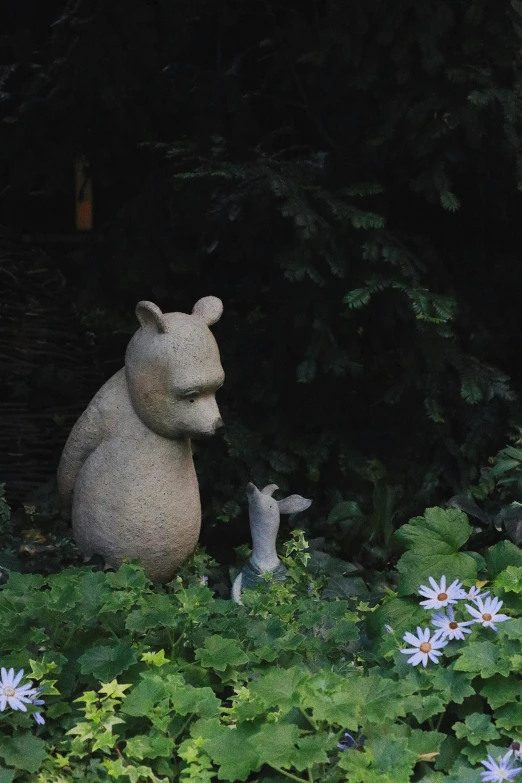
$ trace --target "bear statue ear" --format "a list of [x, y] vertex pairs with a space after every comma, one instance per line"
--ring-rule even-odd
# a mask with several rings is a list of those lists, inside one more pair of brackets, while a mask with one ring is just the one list
[[208, 296], [202, 298], [197, 301], [192, 310], [192, 315], [195, 315], [199, 317], [209, 326], [215, 324], [221, 317], [223, 310], [223, 303], [219, 298], [212, 296]]
[[164, 334], [167, 332], [167, 325], [164, 319], [163, 314], [159, 307], [153, 303], [148, 301], [140, 301], [136, 307], [136, 315], [140, 324], [142, 327], [153, 326], [159, 333]]

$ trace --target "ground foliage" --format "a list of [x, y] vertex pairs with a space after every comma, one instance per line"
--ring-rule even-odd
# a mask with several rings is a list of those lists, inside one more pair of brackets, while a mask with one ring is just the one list
[[[150, 297], [165, 309], [188, 309], [204, 293], [223, 297], [225, 316], [215, 328], [228, 378], [220, 398], [227, 429], [225, 440], [205, 445], [196, 454], [206, 514], [205, 536], [228, 522], [232, 537], [246, 539], [245, 517], [239, 517], [244, 485], [250, 478], [314, 497], [317, 519], [339, 502], [355, 503], [378, 531], [369, 543], [377, 561], [386, 560], [394, 527], [427, 504], [466, 491], [479, 480], [479, 468], [505, 442], [507, 417], [519, 411], [514, 396], [520, 385], [516, 331], [520, 190], [520, 2], [414, 0], [322, 1], [247, 4], [240, 0], [76, 1], [65, 3], [34, 48], [12, 43], [13, 67], [4, 69], [2, 141], [3, 202], [13, 225], [26, 229], [19, 206], [29, 191], [38, 191], [49, 226], [69, 190], [72, 159], [86, 154], [95, 183], [98, 233], [90, 246], [61, 260], [69, 282], [77, 287], [87, 320], [102, 335], [120, 331], [114, 357], [121, 359], [125, 341], [135, 326], [131, 314], [136, 300]], [[365, 537], [353, 544], [355, 521], [338, 528], [334, 541], [341, 555], [365, 546]]]
[[[431, 508], [402, 527], [400, 536], [405, 551], [385, 590], [368, 583], [366, 597], [345, 594], [336, 580], [335, 560], [312, 553], [298, 530], [283, 548], [289, 576], [285, 584], [269, 582], [243, 594], [243, 607], [213, 595], [213, 561], [199, 552], [174, 581], [162, 588], [151, 586], [138, 565], [125, 563], [116, 573], [74, 567], [50, 576], [12, 574], [0, 591], [0, 659], [3, 666], [24, 669], [33, 682], [45, 687], [45, 725], [36, 727], [29, 713], [6, 711], [0, 714], [0, 780], [6, 783], [64, 783], [68, 781], [180, 781], [313, 780], [358, 783], [407, 783], [411, 780], [456, 783], [478, 780], [477, 763], [491, 752], [496, 759], [522, 731], [521, 668], [522, 552], [510, 542], [502, 542], [483, 553], [469, 549], [472, 528], [462, 510]], [[419, 605], [416, 590], [431, 576], [442, 576], [462, 578], [468, 587], [478, 580], [502, 599], [509, 618], [497, 631], [476, 626], [464, 641], [449, 643], [439, 664], [413, 668], [399, 651], [403, 632], [428, 623], [430, 614]], [[337, 747], [348, 730], [356, 742], [346, 750]]]

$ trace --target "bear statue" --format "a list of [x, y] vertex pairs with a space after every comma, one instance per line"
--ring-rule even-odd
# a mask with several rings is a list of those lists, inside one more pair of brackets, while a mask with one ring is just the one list
[[192, 456], [191, 438], [211, 437], [223, 424], [214, 395], [225, 380], [218, 347], [209, 327], [218, 321], [223, 311], [222, 301], [209, 295], [196, 302], [191, 315], [177, 312], [164, 314], [153, 302], [139, 301], [136, 312], [140, 327], [130, 341], [125, 354], [125, 366], [109, 379], [94, 397], [70, 433], [58, 466], [58, 488], [65, 511], [71, 514], [74, 537], [80, 551], [86, 559], [97, 555], [103, 557], [107, 565], [117, 568], [125, 558], [138, 558], [153, 582], [168, 582], [197, 545], [201, 523], [201, 509], [198, 483]]

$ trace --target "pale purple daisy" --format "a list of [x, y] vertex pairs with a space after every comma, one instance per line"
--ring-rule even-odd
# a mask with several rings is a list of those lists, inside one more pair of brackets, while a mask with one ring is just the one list
[[432, 589], [424, 585], [419, 588], [418, 593], [427, 599], [419, 603], [427, 609], [439, 609], [445, 607], [450, 604], [454, 604], [462, 598], [462, 583], [455, 579], [453, 583], [448, 587], [446, 587], [446, 578], [444, 574], [440, 580], [440, 585], [430, 576], [429, 579]]
[[463, 591], [461, 598], [467, 600], [475, 602], [479, 597], [483, 599], [489, 595], [489, 591], [481, 593], [481, 588], [475, 586], [471, 586], [467, 591]]
[[471, 629], [467, 627], [473, 624], [473, 620], [464, 622], [455, 620], [453, 607], [447, 606], [447, 612], [440, 612], [432, 615], [432, 624], [439, 629], [438, 634], [441, 638], [446, 638], [449, 640], [464, 640], [464, 633], [471, 634]]
[[[34, 698], [41, 694], [45, 689], [45, 687], [35, 690], [33, 699], [31, 697], [31, 703], [36, 706], [39, 706], [45, 704], [45, 701], [42, 699]], [[40, 712], [33, 713], [33, 717], [36, 723], [40, 725], [45, 725], [45, 720]]]
[[21, 686], [19, 684], [24, 674], [24, 670], [20, 670], [15, 676], [14, 668], [10, 668], [8, 672], [3, 666], [0, 670], [1, 677], [0, 682], [0, 711], [4, 711], [8, 704], [14, 710], [27, 711], [26, 703], [31, 703], [36, 692], [32, 687], [32, 682]]
[[428, 659], [438, 664], [438, 658], [441, 654], [440, 649], [447, 645], [447, 641], [440, 638], [438, 632], [432, 636], [429, 628], [423, 630], [417, 626], [417, 637], [407, 631], [402, 638], [412, 646], [401, 650], [400, 652], [411, 656], [407, 662], [415, 666], [422, 662], [423, 667], [427, 667]]
[[474, 618], [473, 623], [481, 623], [483, 627], [491, 627], [494, 631], [498, 630], [494, 623], [506, 621], [510, 619], [508, 615], [498, 613], [504, 603], [495, 597], [489, 597], [483, 600], [479, 597], [476, 601], [476, 606], [465, 605], [470, 615]]
[[511, 758], [514, 751], [510, 750], [503, 756], [498, 757], [496, 763], [490, 754], [487, 759], [480, 762], [487, 769], [480, 773], [483, 783], [503, 783], [503, 781], [511, 781], [522, 771], [522, 767], [513, 767], [515, 760]]

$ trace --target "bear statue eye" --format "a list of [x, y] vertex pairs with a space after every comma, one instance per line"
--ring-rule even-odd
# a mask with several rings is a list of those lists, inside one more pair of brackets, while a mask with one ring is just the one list
[[193, 404], [199, 396], [199, 392], [195, 390], [190, 390], [192, 391], [185, 392], [180, 395], [181, 399], [188, 401]]

